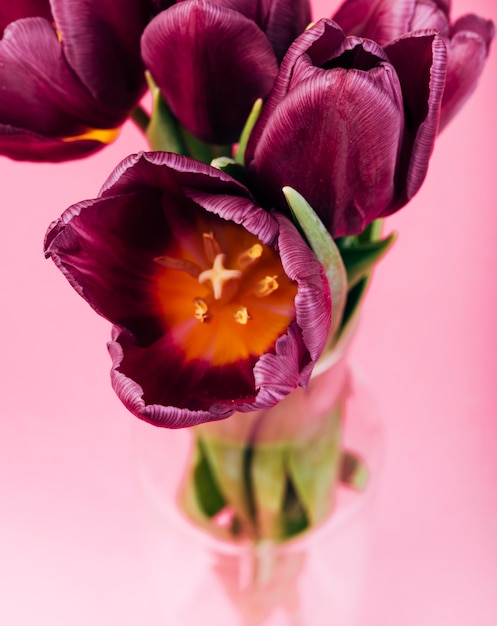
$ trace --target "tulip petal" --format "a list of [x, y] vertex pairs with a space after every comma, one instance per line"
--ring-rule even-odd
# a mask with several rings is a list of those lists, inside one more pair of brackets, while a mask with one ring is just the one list
[[61, 139], [47, 137], [22, 129], [0, 124], [0, 154], [15, 160], [27, 160], [27, 154], [30, 161], [45, 161], [58, 162], [89, 155], [101, 149], [103, 145], [101, 141], [85, 139], [67, 142]]
[[2, 86], [2, 97], [0, 101], [0, 119], [4, 124], [26, 129], [35, 133], [56, 137], [78, 134], [87, 129], [84, 122], [96, 125], [102, 121], [100, 115], [95, 115], [94, 104], [65, 61], [61, 47], [54, 29], [46, 20], [39, 18], [28, 18], [8, 25], [0, 44], [0, 82]]
[[332, 19], [337, 22], [347, 35], [356, 35], [373, 40], [383, 45], [410, 30], [409, 26], [414, 14], [416, 0], [346, 0], [333, 15]]
[[494, 35], [494, 28], [493, 23], [473, 15], [468, 15], [457, 21], [452, 28], [452, 36], [447, 45], [447, 78], [442, 103], [442, 112], [440, 126], [440, 130], [445, 127], [461, 108], [475, 88], [484, 66], [491, 41]]
[[[334, 237], [360, 232], [391, 202], [394, 192], [394, 180], [399, 141], [402, 134], [402, 97], [395, 72], [387, 63], [378, 68], [369, 72], [337, 68], [332, 71], [316, 70], [314, 77], [299, 84], [277, 106], [258, 143], [249, 171], [260, 193], [268, 198], [284, 212], [285, 202], [281, 189], [289, 184], [303, 195]], [[284, 161], [284, 168], [276, 168], [276, 164]]]
[[49, 0], [16, 0], [14, 1], [0, 3], [0, 37], [8, 24], [22, 18], [31, 17], [41, 17], [45, 19], [50, 23], [53, 21]]
[[292, 42], [302, 33], [311, 21], [310, 5], [308, 0], [215, 0], [216, 4], [239, 12], [255, 22], [268, 38], [276, 54], [278, 61], [281, 61]]
[[61, 34], [65, 58], [95, 100], [124, 112], [129, 110], [144, 91], [145, 85], [142, 63], [140, 57], [140, 38], [143, 30], [148, 21], [150, 8], [147, 2], [136, 0], [62, 0], [51, 0], [55, 21]]
[[144, 61], [174, 114], [187, 129], [202, 140], [215, 143], [229, 143], [237, 140], [255, 100], [260, 97], [265, 97], [270, 90], [278, 69], [276, 58], [268, 40], [255, 23], [237, 12], [199, 0], [180, 3], [161, 13], [146, 27], [142, 40], [142, 52]]
[[[101, 315], [118, 325], [129, 329], [144, 345], [155, 340], [162, 330], [160, 315], [150, 285], [156, 266], [153, 259], [162, 253], [167, 240], [161, 207], [153, 190], [147, 190], [124, 196], [80, 203], [70, 208], [52, 226], [45, 242], [46, 254], [50, 256], [75, 289]], [[138, 203], [147, 208], [139, 212], [134, 209]]]
[[228, 367], [212, 367], [208, 360], [200, 361], [186, 362], [180, 348], [176, 346], [168, 335], [164, 335], [160, 340], [145, 348], [138, 347], [123, 333], [114, 332], [114, 340], [108, 347], [113, 359], [112, 380], [114, 389], [127, 408], [140, 418], [171, 428], [190, 426], [208, 419], [223, 418], [232, 414], [239, 404], [245, 402], [253, 402], [255, 394], [252, 369], [255, 363], [249, 361]]
[[397, 188], [398, 200], [380, 214], [383, 216], [389, 215], [410, 200], [419, 189], [426, 175], [429, 159], [432, 153], [439, 123], [441, 103], [445, 82], [447, 61], [446, 48], [441, 36], [432, 31], [418, 31], [409, 34], [386, 46], [385, 50], [396, 70], [400, 80], [404, 101], [406, 124], [396, 182]]
[[285, 272], [290, 278], [298, 283], [299, 287], [296, 298], [296, 322], [303, 330], [303, 338], [313, 364], [317, 361], [323, 350], [331, 323], [331, 296], [329, 291], [328, 282], [324, 268], [310, 251], [293, 225], [287, 219], [280, 215], [274, 214], [279, 226], [278, 249], [280, 253]]

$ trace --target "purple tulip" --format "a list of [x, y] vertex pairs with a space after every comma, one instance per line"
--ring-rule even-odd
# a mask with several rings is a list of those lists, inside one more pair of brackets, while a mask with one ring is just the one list
[[112, 383], [117, 394], [129, 410], [142, 419], [160, 426], [181, 427], [229, 416], [235, 411], [250, 411], [273, 406], [296, 387], [307, 383], [313, 366], [321, 353], [329, 331], [331, 310], [330, 291], [324, 271], [289, 220], [255, 205], [248, 189], [223, 172], [183, 156], [167, 153], [143, 153], [127, 157], [108, 179], [97, 198], [71, 206], [48, 230], [45, 250], [73, 286], [97, 312], [115, 324], [109, 349], [113, 360]]
[[[269, 39], [255, 21], [241, 12], [243, 8], [259, 6], [257, 2], [189, 0], [180, 2], [160, 13], [150, 22], [142, 37], [142, 54], [145, 64], [174, 114], [186, 129], [204, 141], [221, 144], [237, 141], [247, 117], [256, 99], [266, 97], [271, 88], [278, 69], [277, 57]], [[272, 15], [267, 16], [272, 36], [277, 38], [280, 45], [285, 45], [276, 28], [278, 15], [274, 20], [269, 20]], [[285, 20], [291, 11], [283, 11]]]
[[[309, 0], [210, 0], [211, 4], [230, 9], [235, 10], [256, 23], [259, 28], [266, 34], [280, 62], [294, 39], [302, 33], [311, 21], [311, 10]], [[159, 12], [186, 0], [152, 0], [156, 11]]]
[[148, 3], [136, 0], [119, 3], [108, 0], [24, 0], [20, 2], [3, 3], [0, 12], [0, 30], [3, 34], [0, 44], [0, 84], [2, 88], [0, 103], [0, 153], [15, 159], [39, 161], [59, 161], [80, 157], [100, 149], [116, 137], [120, 126], [144, 92], [144, 70], [140, 57], [139, 39], [149, 16]]
[[411, 31], [430, 28], [439, 30], [445, 41], [447, 49], [447, 74], [445, 91], [443, 95], [440, 130], [451, 120], [474, 90], [485, 63], [494, 33], [493, 23], [473, 14], [464, 16], [451, 25], [450, 18], [451, 0], [375, 0], [345, 0], [333, 17], [347, 35], [356, 35], [373, 39], [382, 45]]
[[373, 41], [356, 37], [347, 38], [336, 24], [329, 20], [321, 20], [297, 39], [286, 55], [272, 91], [252, 132], [246, 152], [246, 161], [254, 188], [264, 203], [284, 211], [287, 206], [281, 189], [288, 184], [305, 197], [334, 237], [359, 233], [376, 218], [391, 214], [407, 203], [418, 190], [425, 176], [437, 129], [445, 76], [446, 54], [442, 38], [433, 31], [421, 31], [381, 48]]

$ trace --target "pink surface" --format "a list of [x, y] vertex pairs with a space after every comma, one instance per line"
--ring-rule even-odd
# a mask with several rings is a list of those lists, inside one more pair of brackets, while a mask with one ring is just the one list
[[[385, 433], [385, 458], [377, 500], [371, 573], [364, 601], [362, 626], [441, 626], [494, 626], [497, 622], [497, 445], [496, 337], [497, 285], [496, 139], [497, 55], [494, 49], [476, 94], [438, 140], [425, 186], [407, 209], [387, 221], [386, 228], [400, 231], [399, 241], [378, 270], [365, 307], [352, 357], [374, 388], [382, 410]], [[133, 422], [109, 386], [108, 324], [90, 311], [41, 252], [45, 229], [70, 203], [93, 196], [120, 158], [145, 145], [130, 124], [115, 145], [89, 160], [56, 166], [14, 163], [0, 157], [2, 227], [0, 253], [1, 322], [0, 521], [0, 623], [15, 626], [36, 624], [102, 626], [169, 625], [159, 611], [160, 603], [149, 587], [149, 574], [144, 556], [145, 533], [142, 505], [131, 460]], [[454, 0], [454, 16], [472, 10], [497, 21], [497, 6], [494, 0]], [[329, 2], [316, 2], [314, 6], [329, 7]]]

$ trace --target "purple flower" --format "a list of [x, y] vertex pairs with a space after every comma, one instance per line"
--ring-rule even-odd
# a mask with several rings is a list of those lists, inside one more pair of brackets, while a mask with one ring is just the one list
[[[260, 29], [265, 33], [271, 44], [280, 62], [294, 39], [302, 33], [311, 21], [311, 12], [309, 0], [210, 0], [211, 4], [234, 10], [255, 22]], [[157, 11], [163, 10], [175, 4], [186, 0], [152, 0]]]
[[446, 51], [441, 37], [433, 31], [421, 31], [402, 38], [382, 48], [372, 41], [355, 37], [346, 38], [340, 28], [331, 20], [321, 20], [297, 39], [286, 55], [272, 91], [252, 132], [246, 152], [246, 162], [254, 189], [265, 204], [286, 210], [286, 203], [281, 190], [286, 185], [295, 188], [310, 204], [334, 237], [359, 233], [376, 218], [391, 214], [407, 203], [418, 190], [425, 176], [438, 125], [441, 98], [445, 79]]
[[146, 65], [172, 111], [186, 129], [204, 141], [220, 144], [237, 141], [247, 117], [256, 99], [266, 97], [272, 87], [278, 68], [278, 64], [291, 42], [309, 24], [310, 12], [307, 0], [189, 0], [179, 2], [158, 14], [145, 30], [142, 41], [142, 55]]
[[167, 153], [143, 153], [126, 158], [108, 179], [97, 198], [71, 206], [48, 230], [45, 250], [78, 292], [97, 312], [115, 324], [109, 349], [113, 360], [111, 384], [128, 409], [142, 419], [161, 426], [180, 427], [227, 417], [235, 411], [250, 411], [273, 406], [299, 385], [305, 385], [326, 341], [330, 322], [331, 303], [328, 283], [324, 271], [289, 220], [257, 207], [247, 189], [223, 172], [183, 156]]
[[108, 0], [25, 0], [21, 2], [3, 3], [0, 13], [0, 78], [2, 97], [0, 101], [0, 153], [15, 159], [41, 161], [58, 161], [80, 157], [100, 149], [116, 137], [120, 126], [145, 90], [144, 77], [139, 45], [141, 33], [147, 21], [150, 8], [147, 2], [134, 0], [118, 3]]
[[485, 62], [494, 33], [494, 24], [472, 13], [458, 19], [453, 25], [450, 21], [450, 0], [366, 0], [346, 0], [333, 17], [347, 35], [357, 35], [373, 39], [382, 45], [411, 31], [430, 28], [439, 30], [445, 41], [447, 48], [447, 72], [446, 85], [442, 102], [440, 129], [444, 127], [458, 111], [475, 88]]

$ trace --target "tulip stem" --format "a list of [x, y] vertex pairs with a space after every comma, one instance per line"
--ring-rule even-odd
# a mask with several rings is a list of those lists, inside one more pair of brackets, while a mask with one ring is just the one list
[[146, 132], [150, 122], [150, 117], [146, 111], [139, 105], [131, 112], [130, 118], [140, 130], [144, 133]]

